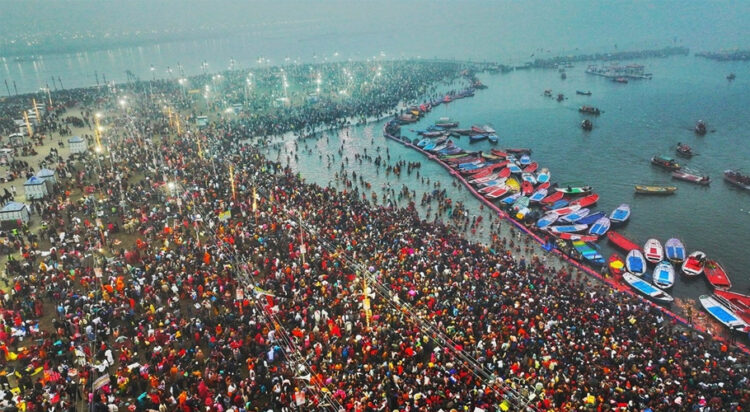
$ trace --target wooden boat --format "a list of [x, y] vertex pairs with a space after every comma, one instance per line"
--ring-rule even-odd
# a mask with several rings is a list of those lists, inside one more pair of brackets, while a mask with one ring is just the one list
[[467, 136], [471, 134], [473, 130], [469, 129], [453, 129], [452, 132], [462, 136]]
[[490, 173], [503, 168], [507, 165], [508, 161], [503, 161], [495, 163], [490, 163], [482, 168], [469, 171], [466, 172], [475, 176], [473, 177], [481, 177], [481, 174], [486, 173]]
[[525, 195], [529, 195], [534, 191], [534, 187], [532, 183], [526, 180], [523, 180], [521, 184], [521, 192]]
[[733, 311], [731, 307], [720, 300], [708, 295], [700, 295], [699, 300], [704, 309], [721, 323], [733, 330], [745, 332], [750, 325], [741, 318], [738, 314]]
[[519, 160], [519, 164], [523, 166], [527, 166], [531, 164], [531, 160], [529, 156], [525, 154], [521, 156]]
[[665, 289], [671, 288], [674, 284], [674, 269], [672, 265], [667, 261], [660, 261], [656, 266], [652, 274], [652, 280], [655, 285], [660, 288]]
[[530, 148], [507, 148], [504, 150], [508, 153], [515, 154], [523, 154], [530, 155], [532, 151]]
[[609, 230], [610, 226], [610, 219], [606, 217], [602, 217], [592, 225], [589, 230], [589, 234], [599, 236], [603, 236]]
[[512, 174], [520, 174], [522, 173], [522, 169], [517, 165], [515, 163], [511, 163], [507, 166], [508, 168]]
[[646, 185], [635, 185], [635, 192], [639, 194], [660, 195], [668, 195], [672, 194], [677, 191], [677, 186], [668, 186]]
[[677, 155], [688, 158], [691, 158], [694, 154], [691, 147], [689, 145], [683, 144], [678, 142], [677, 146], [676, 147], [676, 151]]
[[512, 192], [519, 192], [520, 190], [520, 184], [517, 179], [516, 179], [512, 177], [508, 177], [506, 181], [506, 185], [509, 187]]
[[583, 257], [586, 261], [592, 264], [601, 265], [605, 264], [605, 260], [599, 251], [598, 247], [594, 244], [580, 240], [572, 241], [573, 246]]
[[474, 134], [469, 136], [470, 142], [473, 143], [478, 142], [483, 140], [488, 139], [489, 135], [487, 134]]
[[707, 132], [707, 128], [705, 123], [701, 120], [699, 120], [696, 124], [694, 130], [697, 135], [702, 136], [706, 134]]
[[664, 303], [669, 303], [673, 301], [673, 298], [668, 294], [662, 290], [655, 287], [648, 282], [626, 271], [622, 276], [624, 281], [636, 291], [657, 302]]
[[665, 242], [664, 246], [666, 258], [671, 262], [677, 264], [681, 264], [686, 257], [686, 250], [684, 246], [680, 240], [676, 238], [670, 238]]
[[494, 149], [493, 148], [490, 152], [492, 155], [497, 156], [502, 158], [506, 158], [508, 155], [508, 153], [500, 150]]
[[654, 238], [650, 238], [645, 242], [643, 249], [644, 255], [647, 261], [656, 264], [663, 260], [664, 256], [664, 252], [663, 248], [661, 244], [658, 240]]
[[620, 233], [611, 230], [607, 233], [607, 237], [610, 242], [622, 250], [626, 251], [635, 250], [640, 250], [640, 246]]
[[442, 128], [453, 128], [458, 127], [459, 123], [458, 121], [454, 121], [447, 117], [441, 117], [435, 122], [435, 126]]
[[627, 255], [625, 260], [628, 271], [638, 276], [642, 276], [646, 272], [647, 266], [646, 261], [639, 249], [632, 249]]
[[680, 169], [682, 170], [674, 171], [671, 174], [672, 178], [706, 186], [711, 183], [710, 177], [699, 172], [690, 170], [685, 168]]
[[499, 173], [498, 177], [503, 178], [507, 178], [509, 177], [511, 173], [510, 169], [506, 168], [503, 168]]
[[592, 92], [590, 91], [585, 91], [577, 90], [576, 93], [578, 95], [592, 96]]
[[581, 123], [581, 128], [585, 131], [591, 131], [593, 128], [593, 123], [588, 119], [584, 119]]
[[540, 229], [542, 229], [547, 227], [556, 222], [559, 217], [556, 213], [548, 212], [547, 213], [538, 220], [537, 219], [536, 226]]
[[564, 193], [556, 191], [554, 191], [542, 200], [540, 203], [545, 204], [552, 204], [559, 200], [563, 199], [564, 195]]
[[569, 202], [568, 200], [563, 198], [563, 199], [557, 201], [547, 207], [547, 208], [551, 210], [564, 208], [568, 206]]
[[537, 203], [541, 201], [547, 194], [547, 189], [541, 188], [543, 189], [537, 189], [530, 197], [530, 202], [535, 203]]
[[597, 203], [599, 198], [599, 194], [593, 193], [591, 194], [583, 197], [570, 202], [571, 205], [579, 205], [582, 207], [587, 207], [593, 205]]
[[[523, 173], [533, 173], [537, 170], [538, 166], [538, 163], [536, 162], [531, 162], [522, 169]], [[536, 182], [536, 177], [535, 180]]]
[[580, 206], [576, 205], [574, 206], [568, 206], [561, 208], [554, 209], [549, 212], [554, 213], [555, 213], [559, 216], [567, 215], [580, 209]]
[[542, 168], [536, 176], [537, 182], [542, 183], [546, 183], [550, 181], [550, 175], [551, 177], [549, 170], [546, 168]]
[[537, 183], [536, 179], [532, 173], [527, 173], [525, 172], [521, 174], [521, 176], [522, 180], [530, 183], [533, 185]]
[[601, 111], [598, 108], [591, 106], [584, 105], [579, 108], [579, 112], [585, 114], [598, 115], [596, 116], [600, 115]]
[[586, 225], [569, 224], [571, 225], [560, 225], [548, 226], [547, 230], [553, 233], [562, 233], [579, 232], [584, 230], [589, 227]]
[[494, 199], [502, 196], [508, 193], [510, 190], [507, 186], [503, 185], [503, 186], [496, 187], [492, 190], [486, 193], [485, 197], [489, 199]]
[[563, 221], [571, 223], [575, 222], [582, 218], [587, 216], [590, 212], [590, 209], [586, 208], [582, 208], [560, 217], [560, 220]]
[[674, 159], [668, 156], [661, 155], [651, 157], [651, 163], [662, 168], [672, 171], [678, 170], [682, 167]]
[[567, 232], [563, 233], [555, 234], [558, 238], [566, 240], [580, 240], [586, 242], [596, 242], [599, 238], [596, 236], [582, 234]]
[[515, 200], [515, 201], [512, 206], [513, 210], [517, 211], [524, 208], [527, 208], [529, 204], [529, 198], [525, 196], [522, 196]]
[[714, 288], [719, 289], [730, 289], [732, 284], [725, 270], [717, 261], [710, 259], [706, 261], [704, 269], [704, 273], [708, 281]]
[[499, 141], [499, 137], [495, 134], [489, 134], [487, 138], [490, 142], [494, 144], [498, 142]]
[[579, 184], [570, 183], [560, 184], [560, 187], [555, 188], [555, 190], [564, 193], [564, 194], [579, 195], [591, 193], [593, 187]]
[[591, 225], [595, 223], [596, 221], [605, 216], [605, 213], [600, 211], [601, 212], [591, 213], [584, 217], [575, 221], [577, 223]]
[[750, 296], [734, 292], [718, 289], [714, 291], [714, 296], [718, 298], [723, 303], [728, 306], [740, 317], [746, 322], [750, 324]]
[[428, 138], [423, 138], [425, 139], [421, 139], [417, 144], [417, 146], [421, 148], [426, 146], [431, 140]]
[[608, 259], [608, 263], [609, 271], [612, 276], [621, 276], [624, 272], [625, 264], [621, 257], [617, 253], [613, 253]]
[[750, 176], [744, 175], [740, 171], [736, 170], [724, 170], [724, 179], [725, 181], [738, 187], [745, 190], [750, 190]]
[[704, 252], [699, 251], [695, 251], [688, 256], [688, 258], [682, 263], [681, 269], [683, 273], [689, 276], [697, 276], [703, 273], [705, 265], [706, 260], [706, 256]]
[[500, 202], [505, 205], [510, 205], [514, 203], [518, 198], [522, 196], [523, 195], [519, 192], [506, 197], [502, 199], [501, 200]]
[[480, 193], [489, 193], [494, 190], [501, 187], [506, 187], [505, 182], [506, 181], [502, 180], [498, 179], [498, 180], [487, 182], [484, 184], [485, 186], [478, 189], [479, 194]]
[[622, 204], [614, 209], [610, 215], [610, 220], [613, 225], [624, 224], [629, 218], [631, 214], [631, 210], [629, 204]]

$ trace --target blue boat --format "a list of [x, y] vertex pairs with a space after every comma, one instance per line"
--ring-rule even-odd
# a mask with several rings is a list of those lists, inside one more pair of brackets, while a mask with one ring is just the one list
[[509, 163], [507, 167], [513, 175], [514, 174], [518, 174], [522, 173], [522, 169], [517, 165], [514, 163]]
[[531, 160], [529, 156], [527, 155], [522, 155], [519, 162], [520, 162], [520, 164], [524, 166], [530, 164], [531, 162]]
[[485, 134], [476, 134], [470, 136], [470, 142], [478, 142], [489, 138], [489, 135]]
[[522, 193], [518, 192], [502, 199], [501, 203], [508, 205], [513, 204], [518, 198], [522, 196]]
[[628, 204], [622, 204], [615, 209], [610, 215], [610, 220], [612, 224], [623, 224], [630, 218], [631, 210]]
[[539, 202], [545, 197], [546, 197], [548, 192], [547, 189], [539, 189], [533, 193], [530, 197], [530, 202], [534, 203]]
[[427, 138], [420, 140], [417, 144], [418, 147], [423, 148], [431, 142], [432, 141], [428, 138]]
[[674, 269], [671, 263], [667, 261], [660, 261], [656, 266], [652, 274], [652, 280], [655, 285], [663, 289], [671, 288], [674, 284]]
[[536, 224], [539, 229], [542, 229], [546, 227], [551, 225], [553, 223], [558, 219], [558, 215], [556, 213], [548, 212], [543, 217], [538, 220]]
[[581, 222], [576, 222], [590, 213], [590, 209], [586, 208], [582, 208], [565, 215], [560, 218], [560, 220], [572, 223], [574, 222], [579, 223]]
[[685, 260], [686, 256], [686, 251], [685, 247], [679, 239], [675, 238], [670, 238], [665, 242], [664, 246], [666, 258], [670, 261], [674, 263], [681, 263]]
[[559, 209], [565, 207], [569, 204], [569, 201], [564, 199], [562, 199], [553, 203], [549, 208], [551, 210]]
[[538, 183], [545, 183], [549, 181], [550, 179], [550, 173], [548, 169], [546, 168], [542, 168], [539, 172], [536, 177]]
[[714, 296], [702, 295], [699, 299], [703, 307], [713, 316], [723, 324], [731, 329], [739, 331], [744, 331], [749, 325], [741, 318], [736, 314], [730, 306], [724, 303], [725, 301]]
[[583, 257], [587, 261], [593, 264], [599, 265], [603, 265], [605, 263], [605, 259], [601, 254], [598, 247], [594, 244], [580, 240], [574, 240], [572, 243], [574, 247]]
[[497, 135], [493, 134], [489, 134], [491, 135], [488, 135], [488, 139], [492, 144], [497, 143], [499, 139]]
[[638, 276], [642, 276], [646, 270], [646, 261], [641, 251], [637, 249], [632, 249], [628, 254], [625, 261], [627, 270], [632, 273]]
[[588, 225], [572, 224], [569, 225], [557, 225], [548, 227], [548, 231], [555, 233], [573, 233], [582, 231], [588, 228]]
[[437, 145], [437, 143], [433, 141], [432, 141], [428, 143], [422, 148], [426, 151], [430, 151], [434, 149]]
[[602, 236], [609, 230], [610, 226], [610, 219], [606, 217], [602, 217], [594, 223], [589, 230], [589, 234], [593, 235]]
[[622, 279], [638, 292], [658, 302], [667, 303], [672, 302], [673, 298], [665, 292], [655, 287], [645, 280], [641, 279], [629, 272], [625, 272]]
[[483, 163], [474, 163], [462, 164], [458, 166], [459, 170], [464, 171], [466, 171], [475, 170], [483, 167], [487, 165], [486, 164], [482, 162]]
[[605, 213], [600, 211], [600, 212], [593, 213], [586, 216], [574, 222], [578, 223], [590, 225], [594, 223], [601, 218], [605, 216]]

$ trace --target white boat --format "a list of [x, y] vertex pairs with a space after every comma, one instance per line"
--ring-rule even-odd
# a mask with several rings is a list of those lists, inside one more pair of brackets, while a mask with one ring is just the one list
[[626, 267], [628, 271], [638, 276], [642, 276], [646, 271], [646, 261], [642, 253], [637, 249], [633, 249], [627, 254], [625, 262], [626, 262]]
[[556, 213], [550, 212], [548, 212], [541, 218], [537, 221], [537, 228], [542, 229], [554, 223], [559, 217]]
[[658, 287], [664, 289], [668, 289], [674, 285], [674, 269], [672, 265], [667, 261], [662, 261], [657, 264], [652, 274], [652, 279], [654, 284]]
[[703, 273], [706, 259], [706, 253], [699, 251], [693, 251], [683, 263], [681, 267], [682, 272], [689, 276], [697, 276]]
[[655, 301], [665, 303], [673, 302], [673, 297], [662, 290], [629, 272], [625, 272], [622, 277], [624, 281], [630, 285], [633, 289]]
[[560, 220], [567, 222], [572, 223], [585, 217], [590, 213], [590, 209], [587, 208], [583, 208], [578, 210], [560, 217]]
[[546, 168], [542, 168], [538, 173], [536, 177], [538, 183], [545, 183], [549, 181], [551, 175], [548, 169]]
[[664, 253], [663, 248], [661, 244], [657, 239], [651, 238], [646, 241], [643, 248], [644, 255], [647, 261], [655, 264], [661, 262], [664, 257]]
[[741, 331], [745, 331], [750, 325], [747, 323], [735, 313], [731, 307], [713, 296], [703, 295], [698, 298], [706, 311], [707, 311], [720, 322], [731, 329]]

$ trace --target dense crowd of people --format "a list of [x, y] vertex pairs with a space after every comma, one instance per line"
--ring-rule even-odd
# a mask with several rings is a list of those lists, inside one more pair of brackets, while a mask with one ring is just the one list
[[[412, 204], [402, 208], [374, 205], [356, 189], [345, 192], [306, 183], [290, 169], [265, 157], [243, 140], [258, 134], [335, 124], [343, 117], [389, 112], [398, 101], [417, 97], [435, 82], [455, 75], [456, 67], [401, 63], [402, 74], [376, 94], [362, 94], [357, 104], [295, 107], [253, 118], [218, 120], [203, 129], [176, 134], [159, 102], [147, 94], [131, 96], [127, 109], [118, 108], [115, 96], [83, 107], [85, 113], [107, 108], [107, 156], [57, 164], [61, 189], [38, 207], [45, 224], [38, 233], [13, 235], [20, 255], [10, 255], [6, 268], [8, 287], [2, 303], [0, 407], [10, 411], [75, 410], [85, 404], [95, 411], [241, 411], [342, 410], [346, 411], [511, 410], [744, 410], [750, 402], [748, 357], [725, 344], [695, 336], [640, 299], [594, 283], [572, 269], [551, 269], [541, 260], [522, 260], [511, 245], [495, 250], [468, 241], [458, 232], [438, 222], [420, 220]], [[157, 85], [157, 92], [181, 98], [180, 87]]]

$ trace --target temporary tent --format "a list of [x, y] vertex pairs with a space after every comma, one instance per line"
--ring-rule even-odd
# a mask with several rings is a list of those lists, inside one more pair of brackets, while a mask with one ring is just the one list
[[36, 177], [44, 181], [47, 187], [48, 192], [52, 192], [55, 184], [57, 183], [56, 178], [56, 173], [54, 170], [43, 168], [37, 172]]
[[87, 151], [88, 147], [87, 141], [79, 136], [74, 136], [68, 139], [68, 143], [70, 148], [70, 153], [72, 154], [83, 153]]
[[28, 206], [22, 203], [16, 202], [8, 202], [0, 211], [0, 224], [4, 227], [16, 227], [18, 222], [27, 223], [30, 218], [30, 212]]
[[47, 186], [45, 183], [45, 181], [35, 176], [33, 176], [24, 183], [24, 187], [26, 199], [40, 199], [45, 197], [48, 193]]
[[13, 149], [5, 148], [1, 149], [0, 150], [0, 164], [4, 165], [8, 165], [12, 163], [14, 159], [13, 154], [14, 153]]

